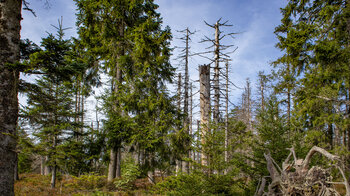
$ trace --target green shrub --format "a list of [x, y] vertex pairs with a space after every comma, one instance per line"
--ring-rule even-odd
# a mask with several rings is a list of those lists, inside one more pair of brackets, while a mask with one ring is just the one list
[[213, 174], [209, 176], [199, 171], [189, 174], [180, 174], [176, 176], [171, 176], [167, 178], [163, 181], [155, 185], [152, 191], [156, 194], [167, 195], [249, 195], [247, 189], [251, 188], [249, 184], [245, 184], [245, 181], [241, 179], [235, 180], [232, 175], [219, 175]]
[[122, 177], [117, 179], [114, 181], [115, 187], [119, 190], [123, 191], [127, 191], [131, 190], [135, 188], [135, 182], [137, 178], [141, 175], [141, 171], [139, 168], [139, 166], [134, 164], [134, 160], [130, 157], [126, 157], [123, 161], [122, 168]]

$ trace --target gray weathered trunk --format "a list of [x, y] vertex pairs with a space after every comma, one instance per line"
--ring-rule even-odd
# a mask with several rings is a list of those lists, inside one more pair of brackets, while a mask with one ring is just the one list
[[56, 182], [56, 178], [57, 166], [55, 165], [52, 170], [51, 183], [51, 188], [55, 188]]
[[204, 66], [199, 66], [199, 70], [200, 76], [199, 75], [200, 81], [200, 109], [201, 129], [201, 135], [200, 133], [202, 149], [201, 160], [202, 165], [207, 166], [208, 164], [208, 158], [205, 152], [206, 136], [209, 131], [210, 110], [210, 69], [209, 65], [202, 65]]
[[[178, 90], [177, 94], [178, 92], [177, 108], [179, 110], [181, 110], [181, 95], [182, 81], [182, 77], [180, 72], [178, 75], [178, 87], [177, 92]], [[179, 173], [182, 169], [182, 162], [181, 158], [178, 160], [176, 160], [176, 173]], [[177, 128], [180, 130], [181, 128], [182, 127]]]
[[219, 23], [218, 21], [215, 25], [215, 48], [214, 55], [215, 53], [214, 61], [215, 59], [214, 76], [214, 103], [213, 120], [217, 125], [219, 121], [219, 120], [220, 108], [219, 110], [220, 104], [220, 79], [219, 81], [220, 69], [219, 65], [220, 57], [220, 50], [219, 33], [220, 35], [219, 27]]
[[116, 173], [116, 166], [117, 152], [116, 152], [117, 150], [112, 148], [110, 151], [110, 160], [109, 164], [107, 180], [108, 182], [112, 182], [115, 177]]
[[[188, 94], [189, 86], [189, 75], [188, 66], [189, 48], [189, 30], [187, 27], [186, 32], [186, 39], [185, 58], [185, 72], [184, 91], [184, 112], [185, 116], [184, 123], [184, 129], [186, 134], [189, 134], [189, 124], [190, 126], [188, 109], [189, 105], [189, 92]], [[183, 163], [183, 168], [184, 172], [189, 173], [189, 162], [185, 161]], [[190, 158], [190, 152], [187, 152], [187, 154], [186, 158]], [[190, 144], [189, 143], [185, 143], [187, 149]]]
[[[225, 152], [224, 157], [226, 164], [228, 161], [228, 120], [229, 116], [228, 109], [228, 103], [229, 93], [228, 84], [229, 80], [228, 71], [228, 60], [226, 63], [226, 89], [225, 106], [225, 111], [226, 115], [225, 122], [225, 144], [224, 142], [225, 148]], [[227, 171], [225, 168], [225, 173], [226, 175]]]
[[22, 0], [8, 0], [6, 1], [0, 1], [0, 195], [10, 196], [14, 195], [14, 171], [16, 163], [15, 157], [16, 139], [15, 140], [18, 114], [18, 99], [17, 95], [18, 89], [19, 71], [8, 69], [5, 65], [16, 63], [19, 59], [20, 26], [21, 16], [21, 10]]

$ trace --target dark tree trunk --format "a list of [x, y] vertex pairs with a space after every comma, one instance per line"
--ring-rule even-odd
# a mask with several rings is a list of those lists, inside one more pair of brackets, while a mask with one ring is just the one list
[[21, 10], [22, 0], [6, 0], [4, 1], [0, 1], [0, 195], [10, 196], [14, 195], [14, 171], [16, 163], [16, 154], [15, 150], [16, 146], [16, 138], [15, 140], [18, 114], [18, 97], [17, 99], [19, 72], [17, 71], [6, 68], [6, 65], [16, 63], [19, 59], [20, 24], [21, 18]]

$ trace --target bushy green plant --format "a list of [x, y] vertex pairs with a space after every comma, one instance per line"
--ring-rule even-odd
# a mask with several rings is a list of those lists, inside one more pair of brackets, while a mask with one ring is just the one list
[[245, 185], [244, 180], [240, 179], [235, 179], [233, 175], [229, 174], [225, 175], [218, 175], [216, 174], [208, 175], [200, 171], [195, 171], [190, 174], [185, 174], [183, 173], [176, 176], [171, 176], [167, 178], [163, 181], [155, 185], [153, 192], [157, 194], [168, 195], [245, 195], [246, 191], [245, 190], [249, 185]]
[[122, 177], [115, 180], [114, 183], [117, 189], [120, 190], [126, 191], [131, 190], [135, 187], [135, 182], [137, 178], [141, 175], [141, 171], [139, 168], [139, 166], [134, 164], [134, 159], [131, 158], [131, 157], [127, 157], [123, 160], [122, 169]]

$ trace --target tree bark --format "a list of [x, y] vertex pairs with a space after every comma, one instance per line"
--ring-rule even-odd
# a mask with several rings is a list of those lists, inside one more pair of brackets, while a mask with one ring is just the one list
[[15, 181], [19, 180], [18, 167], [18, 155], [16, 152], [16, 157], [15, 160], [16, 158], [15, 164], [16, 162], [15, 166], [14, 173], [14, 179]]
[[15, 157], [16, 139], [15, 140], [18, 114], [18, 91], [19, 71], [7, 68], [7, 64], [13, 64], [19, 61], [19, 54], [20, 30], [21, 12], [22, 0], [8, 0], [6, 1], [0, 1], [0, 195], [10, 196], [14, 195], [14, 170], [16, 163]]
[[[228, 120], [229, 116], [228, 109], [229, 93], [228, 84], [229, 80], [228, 71], [229, 65], [227, 60], [226, 63], [226, 89], [225, 106], [225, 111], [226, 115], [225, 122], [225, 140], [224, 144], [225, 152], [224, 157], [225, 163], [228, 163]], [[227, 173], [227, 169], [226, 168], [224, 172], [225, 174]]]
[[55, 165], [53, 167], [51, 179], [51, 188], [55, 188], [56, 182], [56, 177], [57, 167], [55, 162]]
[[121, 177], [121, 157], [122, 159], [121, 152], [121, 148], [119, 147], [117, 151], [116, 166], [116, 177], [119, 178]]
[[204, 66], [199, 66], [199, 70], [200, 76], [199, 75], [200, 81], [200, 109], [201, 129], [201, 135], [200, 133], [202, 149], [201, 160], [202, 165], [207, 166], [208, 166], [208, 158], [205, 151], [206, 140], [206, 136], [209, 131], [210, 111], [210, 69], [209, 65], [202, 65]]
[[[188, 93], [189, 85], [188, 61], [189, 53], [189, 30], [187, 27], [186, 32], [186, 39], [185, 58], [185, 72], [184, 91], [184, 112], [185, 116], [184, 123], [184, 130], [186, 134], [189, 134], [189, 124], [190, 126], [188, 109], [189, 105], [189, 97]], [[183, 164], [184, 172], [189, 173], [189, 163], [188, 161], [184, 161]], [[186, 158], [190, 158], [190, 153], [189, 151], [185, 154], [187, 154]], [[185, 143], [187, 149], [189, 144], [190, 143]]]
[[219, 26], [219, 22], [217, 21], [215, 25], [215, 49], [214, 53], [215, 57], [214, 57], [215, 62], [214, 73], [214, 105], [213, 120], [217, 126], [219, 121], [219, 117], [220, 109], [219, 111], [220, 101], [220, 85], [219, 81], [220, 69], [219, 65], [220, 55], [220, 50], [219, 33], [220, 35]]
[[116, 149], [112, 148], [110, 151], [110, 160], [109, 164], [107, 180], [108, 182], [112, 182], [115, 177], [116, 173], [116, 164], [117, 154]]
[[[181, 93], [182, 81], [182, 77], [180, 72], [178, 75], [178, 87], [177, 92], [178, 90], [177, 95], [178, 95], [177, 100], [178, 98], [177, 103], [177, 108], [180, 112], [181, 108]], [[176, 161], [176, 173], [177, 173], [181, 172], [182, 168], [182, 162], [181, 158], [177, 160]], [[181, 128], [182, 127], [178, 127], [179, 132]]]

